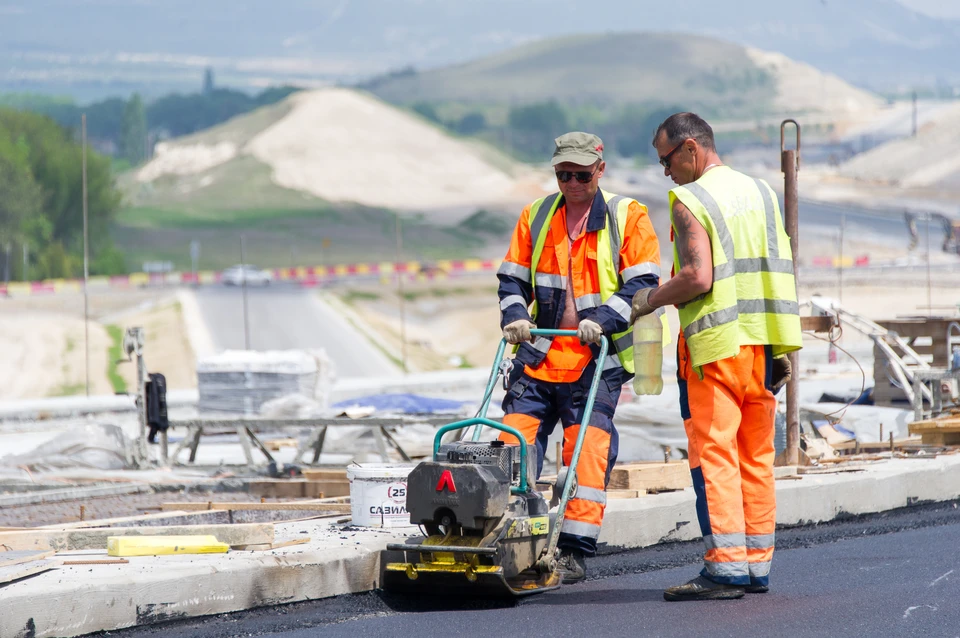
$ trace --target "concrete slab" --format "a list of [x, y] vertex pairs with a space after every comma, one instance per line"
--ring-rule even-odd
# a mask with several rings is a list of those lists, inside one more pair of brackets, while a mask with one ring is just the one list
[[[373, 530], [313, 521], [276, 524], [276, 541], [309, 536], [311, 543], [268, 551], [234, 552], [224, 555], [147, 557], [131, 558], [128, 565], [67, 566], [0, 587], [0, 636], [73, 636], [184, 617], [207, 615], [371, 590], [377, 586], [380, 550], [389, 542], [403, 539], [417, 528]], [[815, 475], [777, 482], [779, 525], [790, 525], [829, 521], [845, 515], [875, 513], [919, 503], [960, 499], [960, 455], [923, 459], [895, 459], [864, 465], [862, 471]], [[605, 553], [666, 542], [698, 539], [699, 535], [692, 489], [632, 499], [610, 501], [600, 540]]]

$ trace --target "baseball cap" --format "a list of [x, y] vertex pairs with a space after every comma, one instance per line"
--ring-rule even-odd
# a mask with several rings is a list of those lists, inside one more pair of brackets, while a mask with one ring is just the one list
[[555, 149], [552, 160], [552, 165], [568, 162], [584, 166], [589, 166], [603, 159], [603, 142], [598, 136], [583, 132], [569, 132], [555, 139]]

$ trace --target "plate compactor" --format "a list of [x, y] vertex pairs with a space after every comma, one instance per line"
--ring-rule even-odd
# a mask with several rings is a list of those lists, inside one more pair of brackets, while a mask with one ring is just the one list
[[[516, 429], [485, 418], [492, 392], [501, 373], [506, 381], [509, 361], [502, 360], [507, 342], [501, 341], [478, 417], [442, 426], [435, 435], [433, 460], [420, 463], [407, 478], [407, 506], [412, 524], [418, 524], [425, 536], [400, 544], [389, 544], [382, 560], [382, 587], [389, 592], [410, 593], [485, 595], [492, 597], [523, 596], [559, 588], [562, 578], [557, 565], [557, 544], [568, 500], [576, 493], [576, 468], [587, 428], [580, 427], [569, 469], [561, 472], [553, 489], [553, 503], [548, 503], [536, 487], [536, 452]], [[506, 445], [501, 441], [479, 441], [484, 426], [514, 435], [520, 445]], [[589, 423], [602, 369], [598, 364], [587, 397], [582, 423]], [[464, 431], [473, 426], [473, 439], [442, 443], [443, 436], [452, 431]], [[575, 336], [577, 331], [531, 329], [533, 336]], [[602, 340], [598, 362], [605, 360], [608, 344]], [[402, 555], [402, 560], [391, 562], [390, 558]]]

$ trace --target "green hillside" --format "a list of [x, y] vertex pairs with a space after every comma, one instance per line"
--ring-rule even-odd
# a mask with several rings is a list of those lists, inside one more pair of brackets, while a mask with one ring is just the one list
[[412, 103], [417, 101], [464, 102], [489, 105], [538, 103], [553, 100], [569, 105], [590, 105], [602, 108], [631, 103], [662, 103], [709, 104], [718, 112], [749, 114], [768, 110], [778, 79], [752, 61], [743, 47], [731, 43], [683, 34], [657, 33], [633, 33], [577, 36], [549, 39], [521, 46], [502, 53], [464, 64], [429, 71], [398, 73], [371, 82], [364, 87], [386, 100], [397, 103]]

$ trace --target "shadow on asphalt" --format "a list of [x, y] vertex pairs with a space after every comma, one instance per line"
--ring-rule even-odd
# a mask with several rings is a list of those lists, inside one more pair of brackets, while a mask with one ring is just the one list
[[432, 595], [405, 595], [376, 590], [375, 594], [386, 607], [395, 612], [402, 613], [441, 612], [504, 609], [516, 607], [518, 603], [516, 599], [509, 598], [493, 599], [476, 597], [472, 598], [461, 595], [443, 595], [439, 593]]

